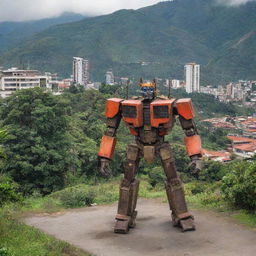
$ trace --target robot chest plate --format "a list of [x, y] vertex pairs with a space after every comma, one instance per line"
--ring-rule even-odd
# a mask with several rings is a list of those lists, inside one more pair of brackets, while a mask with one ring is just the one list
[[156, 99], [149, 104], [145, 104], [140, 100], [126, 100], [122, 102], [122, 114], [123, 118], [126, 123], [135, 127], [141, 127], [145, 125], [150, 125], [153, 127], [157, 128], [161, 125], [167, 124], [171, 122], [173, 109], [174, 99], [170, 100], [166, 100]]

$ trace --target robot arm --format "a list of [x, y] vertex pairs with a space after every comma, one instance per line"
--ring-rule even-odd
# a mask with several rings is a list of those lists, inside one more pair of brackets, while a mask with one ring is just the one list
[[201, 150], [202, 152], [201, 143], [201, 139], [198, 133], [194, 120], [195, 115], [191, 99], [181, 99], [176, 102], [176, 107], [181, 125], [184, 131], [186, 136], [185, 139], [185, 143], [187, 151], [188, 154], [192, 161], [191, 165], [193, 173], [198, 173], [201, 169], [201, 156], [202, 158]]
[[122, 100], [123, 99], [113, 98], [107, 100], [105, 116], [107, 117], [107, 129], [103, 137], [102, 138], [98, 155], [100, 159], [100, 172], [105, 176], [110, 176], [109, 163], [113, 156], [115, 148], [116, 142], [116, 133], [120, 123], [121, 119], [121, 112], [120, 108]]

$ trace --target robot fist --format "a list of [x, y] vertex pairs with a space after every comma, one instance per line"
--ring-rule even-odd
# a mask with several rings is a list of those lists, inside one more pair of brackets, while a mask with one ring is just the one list
[[99, 169], [101, 174], [106, 177], [111, 176], [111, 172], [109, 164], [110, 162], [110, 160], [105, 158], [99, 158]]
[[192, 174], [196, 175], [200, 174], [199, 173], [202, 169], [203, 165], [202, 161], [199, 156], [195, 155], [196, 156], [192, 156], [191, 159], [192, 161], [190, 165], [190, 168], [192, 172]]

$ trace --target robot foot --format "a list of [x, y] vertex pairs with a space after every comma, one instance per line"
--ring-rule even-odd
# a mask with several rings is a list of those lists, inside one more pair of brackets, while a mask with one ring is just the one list
[[192, 217], [188, 217], [190, 218], [180, 220], [180, 225], [182, 229], [182, 232], [191, 231], [192, 231], [196, 230], [193, 218]]
[[116, 233], [123, 234], [127, 234], [129, 231], [129, 220], [116, 220], [115, 226], [114, 228], [114, 232]]
[[137, 215], [137, 211], [134, 211], [132, 215], [133, 216], [129, 216], [117, 215], [116, 220], [116, 222], [114, 230], [115, 233], [119, 233], [126, 234], [128, 233], [130, 228], [134, 228], [136, 226], [136, 222], [135, 222]]
[[194, 220], [193, 216], [189, 216], [186, 218], [182, 219], [178, 218], [175, 214], [172, 214], [172, 222], [174, 227], [180, 227], [182, 230], [182, 232], [190, 231], [194, 231], [196, 229], [195, 227]]

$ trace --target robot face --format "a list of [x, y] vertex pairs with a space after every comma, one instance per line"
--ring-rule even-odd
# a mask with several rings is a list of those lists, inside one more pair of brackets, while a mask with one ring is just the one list
[[141, 87], [141, 89], [142, 95], [144, 99], [153, 99], [155, 96], [155, 89], [152, 87]]

